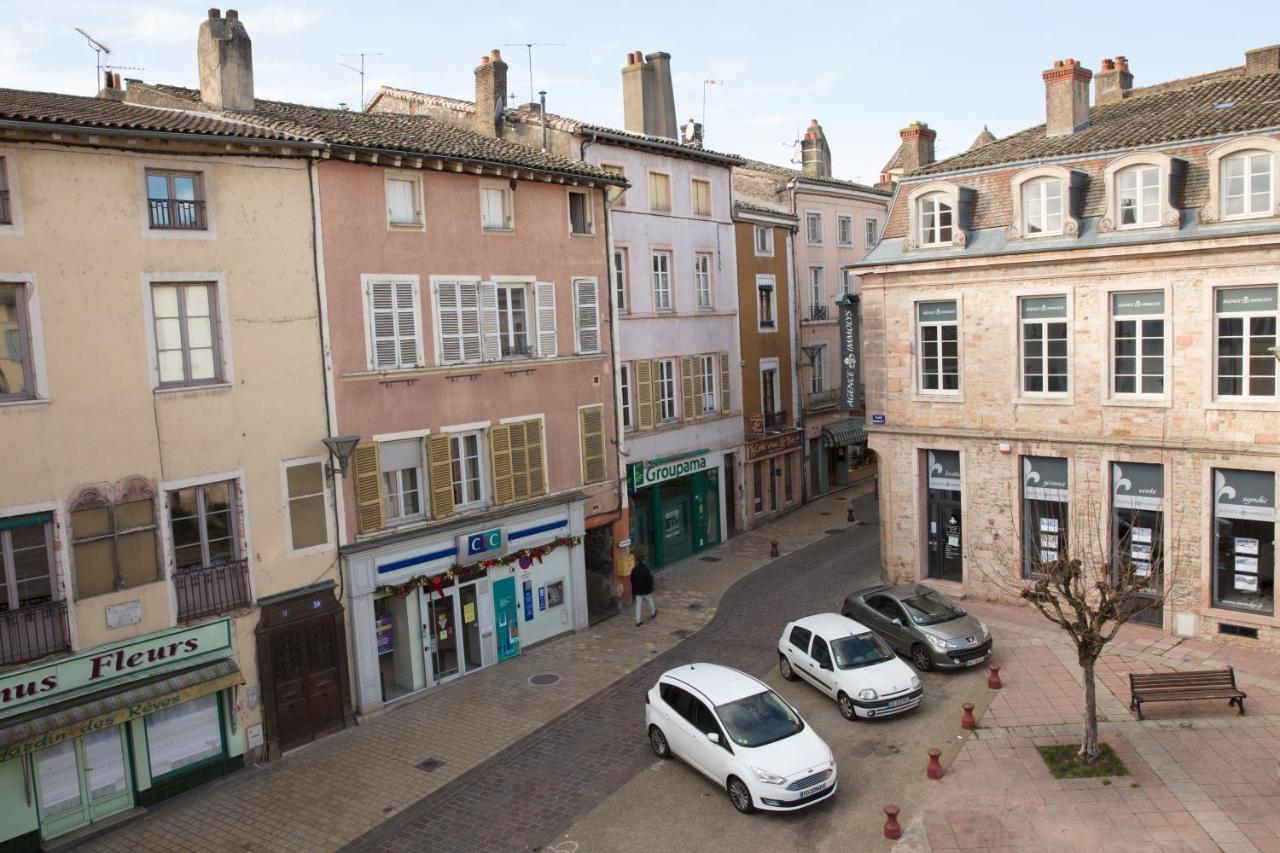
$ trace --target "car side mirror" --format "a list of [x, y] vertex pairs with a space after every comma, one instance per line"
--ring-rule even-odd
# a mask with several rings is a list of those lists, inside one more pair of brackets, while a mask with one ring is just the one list
[[900, 618], [896, 617], [892, 617], [891, 621], [895, 625], [901, 627], [903, 623]]
[[712, 743], [718, 745], [720, 744], [720, 735], [716, 732], [707, 732], [706, 735], [707, 739]]

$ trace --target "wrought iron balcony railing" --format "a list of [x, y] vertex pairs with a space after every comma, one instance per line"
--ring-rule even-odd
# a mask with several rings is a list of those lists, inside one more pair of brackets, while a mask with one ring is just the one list
[[70, 647], [66, 602], [54, 600], [23, 606], [17, 609], [0, 611], [0, 667], [27, 662], [55, 653], [69, 651]]
[[180, 568], [175, 571], [173, 578], [178, 607], [178, 616], [180, 623], [228, 612], [250, 604], [248, 569], [247, 558], [208, 566]]
[[157, 198], [149, 199], [150, 225], [152, 229], [181, 230], [206, 230], [205, 203], [201, 200], [188, 200]]

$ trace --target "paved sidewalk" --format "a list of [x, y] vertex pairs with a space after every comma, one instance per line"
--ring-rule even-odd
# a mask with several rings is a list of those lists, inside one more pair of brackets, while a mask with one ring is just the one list
[[[963, 850], [1196, 851], [1280, 851], [1280, 659], [1273, 655], [1194, 640], [1178, 640], [1148, 626], [1126, 626], [1098, 663], [1099, 735], [1123, 760], [1131, 775], [1109, 779], [1055, 780], [1034, 747], [1078, 742], [1082, 713], [1081, 674], [1072, 648], [1063, 635], [1030, 608], [966, 603], [993, 628], [1004, 687], [981, 698], [990, 704], [918, 815], [908, 815], [907, 831], [894, 849], [903, 853]], [[1240, 717], [1223, 701], [1171, 702], [1145, 707], [1143, 722], [1128, 711], [1128, 672], [1215, 668], [1234, 665], [1240, 687], [1248, 692], [1247, 717]]]
[[[297, 751], [276, 762], [260, 765], [156, 806], [144, 816], [89, 842], [82, 849], [129, 852], [189, 850], [194, 838], [206, 850], [333, 850], [350, 842], [563, 715], [710, 623], [727, 588], [770, 561], [769, 542], [776, 539], [784, 555], [823, 538], [829, 531], [846, 529], [845, 510], [848, 498], [871, 491], [868, 484], [814, 502], [766, 526], [656, 573], [658, 618], [638, 629], [626, 613], [582, 632], [547, 642], [515, 658], [398, 704], [374, 719]], [[553, 686], [533, 686], [528, 678], [548, 671], [562, 676]], [[420, 766], [431, 759], [441, 763], [429, 771]]]

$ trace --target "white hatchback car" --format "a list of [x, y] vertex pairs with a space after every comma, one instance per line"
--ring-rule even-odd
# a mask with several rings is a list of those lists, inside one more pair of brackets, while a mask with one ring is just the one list
[[787, 625], [778, 643], [779, 663], [782, 676], [788, 680], [803, 678], [821, 691], [837, 701], [842, 715], [847, 719], [881, 717], [905, 712], [919, 705], [923, 692], [920, 680], [909, 666], [898, 658], [881, 638], [862, 624], [836, 613], [823, 613], [802, 618]]
[[663, 674], [646, 695], [646, 722], [651, 748], [662, 759], [675, 754], [725, 788], [734, 807], [746, 814], [758, 809], [777, 811], [795, 810], [828, 798], [837, 791], [836, 764], [830, 748], [783, 699], [762, 682], [742, 672], [716, 664], [698, 663], [675, 668]]

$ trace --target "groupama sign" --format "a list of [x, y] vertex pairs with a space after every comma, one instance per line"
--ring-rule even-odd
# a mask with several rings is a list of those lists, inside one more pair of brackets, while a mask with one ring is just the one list
[[696, 456], [657, 462], [632, 463], [629, 467], [629, 481], [630, 491], [634, 492], [645, 487], [710, 469], [716, 466], [712, 459], [713, 454], [709, 452]]

